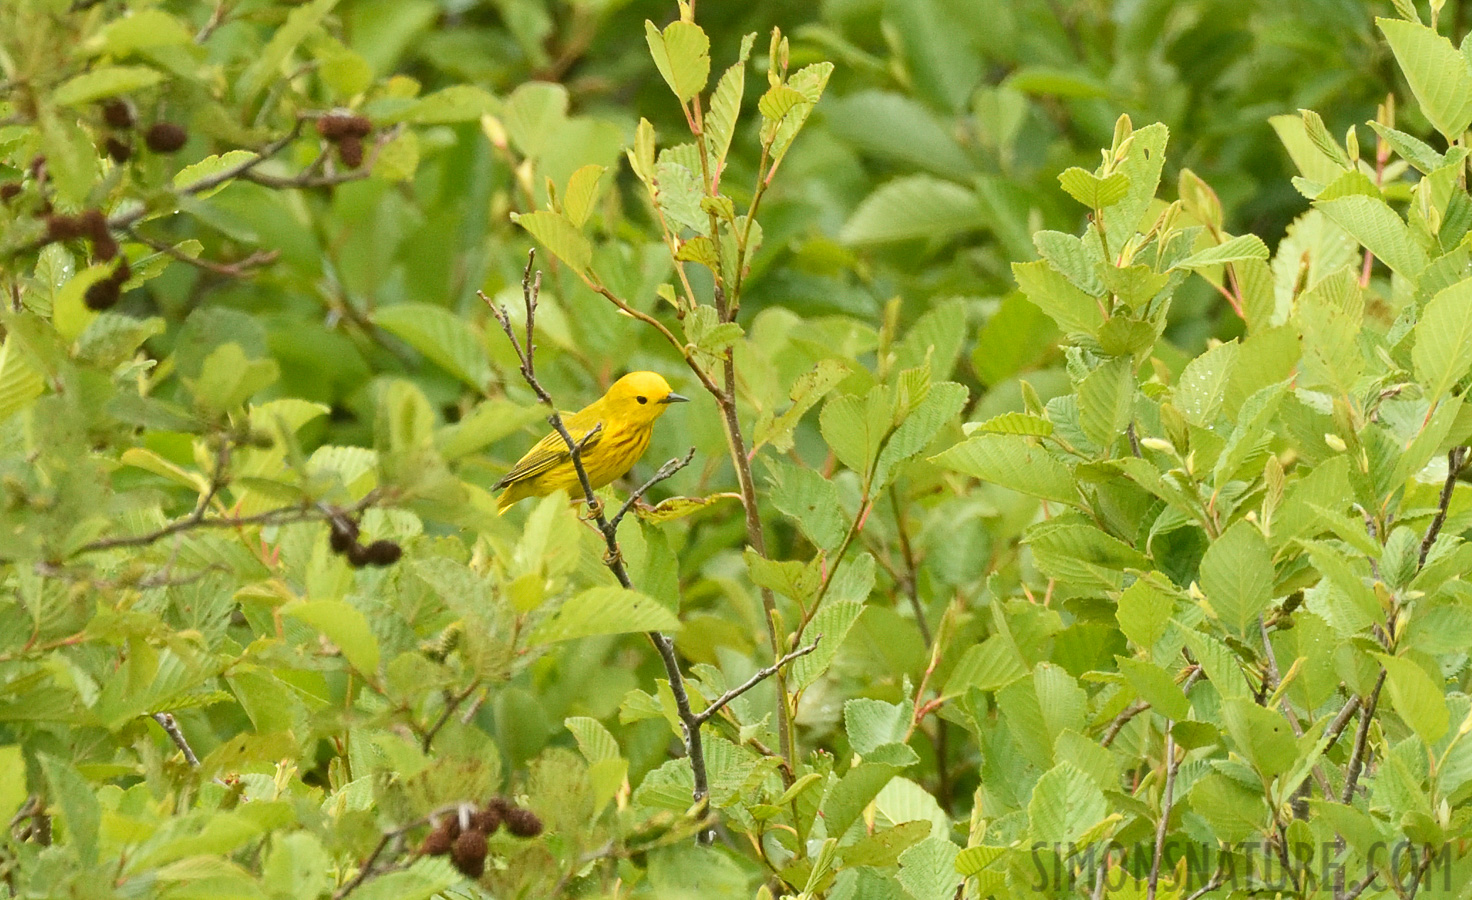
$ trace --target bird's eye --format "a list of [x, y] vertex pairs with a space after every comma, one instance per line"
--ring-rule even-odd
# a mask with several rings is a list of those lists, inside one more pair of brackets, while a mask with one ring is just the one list
[[638, 403], [642, 405], [648, 403], [648, 398], [644, 396], [637, 396], [636, 398]]

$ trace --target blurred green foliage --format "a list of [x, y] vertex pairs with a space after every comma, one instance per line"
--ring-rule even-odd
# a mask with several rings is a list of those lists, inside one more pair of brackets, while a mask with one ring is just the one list
[[[1221, 867], [1309, 846], [1311, 869], [1390, 875], [1374, 846], [1410, 846], [1423, 898], [1465, 881], [1472, 757], [1467, 753], [1468, 497], [1456, 479], [1472, 429], [1461, 399], [1472, 366], [1465, 135], [1472, 110], [1462, 5], [1348, 1], [832, 0], [818, 4], [405, 0], [11, 1], [0, 12], [0, 721], [0, 886], [13, 897], [907, 897], [1084, 896], [1106, 841], [1145, 851], [1125, 894], [1188, 897]], [[560, 495], [497, 516], [490, 487], [547, 425], [481, 292], [518, 320], [532, 244], [540, 246], [537, 376], [563, 408], [584, 406], [625, 370], [656, 369], [695, 401], [665, 415], [633, 484], [693, 446], [695, 457], [617, 531], [631, 590], [614, 582], [601, 538]], [[492, 834], [483, 874], [420, 843], [498, 795], [535, 813], [544, 831]], [[815, 649], [725, 707], [701, 728], [710, 794], [699, 801], [672, 677], [697, 708], [819, 635]], [[639, 631], [669, 632], [681, 667], [672, 674]]]

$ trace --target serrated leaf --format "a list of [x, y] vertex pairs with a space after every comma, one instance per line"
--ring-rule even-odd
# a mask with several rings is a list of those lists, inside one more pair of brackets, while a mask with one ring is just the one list
[[[172, 183], [176, 190], [194, 193], [194, 186], [255, 157], [254, 153], [244, 150], [233, 150], [223, 154], [210, 156], [182, 169], [173, 176]], [[205, 192], [200, 196], [208, 196], [210, 192]]]
[[673, 521], [692, 515], [723, 501], [740, 499], [740, 493], [723, 492], [701, 497], [687, 497], [681, 496], [667, 498], [652, 506], [644, 507], [636, 506], [634, 512], [643, 521], [655, 524]]
[[945, 240], [980, 229], [988, 223], [975, 192], [956, 184], [926, 175], [911, 175], [893, 179], [876, 189], [862, 201], [840, 231], [840, 239], [846, 243], [860, 246], [882, 244], [914, 239]]
[[831, 665], [849, 631], [863, 609], [862, 603], [851, 601], [825, 602], [808, 627], [807, 634], [823, 636], [814, 651], [793, 661], [790, 671], [789, 681], [793, 689], [800, 690], [813, 684]]
[[598, 185], [602, 176], [606, 171], [606, 167], [599, 165], [585, 165], [574, 172], [570, 178], [562, 199], [563, 213], [575, 227], [580, 229], [586, 223], [598, 194]]
[[527, 639], [534, 644], [544, 644], [591, 636], [646, 631], [672, 631], [680, 628], [679, 617], [654, 599], [638, 592], [615, 586], [601, 586], [586, 590], [563, 603], [554, 616], [540, 624]]
[[705, 118], [705, 130], [709, 151], [718, 169], [722, 168], [733, 137], [744, 93], [746, 67], [756, 34], [748, 34], [743, 39], [737, 62], [728, 68], [721, 78], [711, 96]]
[[1092, 210], [1103, 210], [1123, 200], [1128, 193], [1130, 183], [1128, 176], [1121, 172], [1116, 172], [1102, 179], [1095, 175], [1079, 167], [1071, 167], [1058, 176], [1059, 183], [1067, 193], [1081, 204]]
[[1108, 806], [1102, 791], [1086, 773], [1069, 763], [1061, 763], [1044, 773], [1035, 786], [1028, 807], [1029, 834], [1033, 841], [1053, 845], [1073, 842], [1108, 813]]
[[1099, 300], [1081, 290], [1044, 260], [1023, 263], [1013, 263], [1012, 270], [1020, 288], [1029, 300], [1055, 321], [1063, 331], [1095, 334], [1104, 321], [1104, 312]]
[[484, 342], [468, 323], [442, 307], [421, 303], [402, 303], [379, 307], [373, 314], [373, 323], [403, 340], [420, 353], [477, 391], [485, 391], [494, 377]]
[[1426, 252], [1413, 238], [1404, 220], [1381, 199], [1360, 195], [1352, 195], [1328, 201], [1316, 202], [1315, 206], [1397, 273], [1409, 279], [1415, 280], [1426, 267], [1428, 260]]
[[1188, 718], [1191, 706], [1184, 693], [1167, 671], [1152, 663], [1127, 657], [1116, 657], [1119, 667], [1139, 695], [1158, 713], [1172, 720], [1179, 721]]
[[842, 359], [824, 359], [817, 363], [813, 369], [800, 375], [789, 392], [792, 405], [780, 415], [769, 417], [765, 415], [759, 419], [754, 429], [752, 453], [766, 443], [771, 443], [775, 449], [784, 452], [792, 448], [792, 433], [803, 416], [852, 372], [851, 364]]
[[380, 655], [379, 644], [362, 612], [348, 603], [340, 600], [318, 600], [292, 603], [282, 608], [282, 613], [306, 622], [333, 642], [352, 666], [359, 672], [370, 677], [376, 676]]
[[970, 394], [964, 386], [953, 382], [940, 382], [932, 385], [924, 399], [890, 435], [879, 455], [870, 487], [871, 492], [878, 492], [887, 485], [899, 465], [923, 451], [935, 438], [943, 426], [962, 411]]
[[1376, 23], [1384, 35], [1424, 114], [1449, 142], [1459, 140], [1472, 122], [1472, 76], [1469, 72], [1467, 60], [1448, 39], [1433, 29], [1419, 23], [1378, 17]]
[[645, 20], [646, 40], [657, 69], [681, 103], [688, 102], [705, 88], [710, 72], [709, 39], [700, 27], [691, 22], [677, 21], [670, 24], [661, 33], [653, 23]]
[[806, 101], [801, 93], [786, 85], [779, 84], [772, 87], [759, 99], [758, 108], [761, 115], [770, 120], [780, 120], [785, 116], [796, 106]]
[[1259, 529], [1250, 522], [1237, 521], [1210, 545], [1202, 559], [1200, 567], [1200, 583], [1213, 609], [1223, 622], [1240, 635], [1246, 634], [1270, 600], [1274, 581], [1272, 555]]
[[1449, 728], [1450, 718], [1442, 687], [1432, 680], [1423, 668], [1409, 659], [1376, 654], [1386, 672], [1386, 682], [1396, 713], [1411, 727], [1426, 746], [1430, 747], [1440, 740]]
[[995, 416], [983, 422], [964, 423], [963, 430], [968, 436], [975, 433], [1007, 434], [1024, 436], [1047, 437], [1053, 433], [1054, 427], [1051, 421], [1043, 417], [1015, 411]]
[[311, 31], [317, 27], [326, 16], [337, 4], [338, 0], [314, 0], [290, 11], [284, 23], [276, 27], [267, 45], [255, 56], [255, 60], [240, 79], [238, 87], [239, 95], [242, 99], [251, 100], [264, 89], [271, 80], [280, 76], [282, 66]]
[[1427, 304], [1414, 330], [1415, 341], [1412, 356], [1416, 376], [1426, 390], [1427, 396], [1433, 401], [1442, 397], [1466, 376], [1472, 365], [1472, 280], [1460, 282], [1437, 293]]
[[1088, 438], [1098, 447], [1107, 448], [1124, 433], [1133, 416], [1135, 387], [1132, 361], [1128, 358], [1117, 358], [1095, 369], [1078, 384], [1078, 400], [1079, 424]]
[[1031, 444], [1023, 437], [999, 434], [988, 434], [974, 437], [930, 459], [937, 465], [1040, 498], [1072, 504], [1078, 503], [1077, 486], [1069, 469], [1044, 448]]
[[1193, 254], [1175, 264], [1170, 268], [1193, 270], [1229, 263], [1250, 260], [1268, 260], [1270, 253], [1263, 240], [1255, 235], [1248, 234], [1232, 238], [1226, 242]]
[[513, 214], [513, 220], [529, 232], [542, 245], [580, 276], [587, 273], [592, 263], [592, 247], [587, 237], [565, 216], [551, 211], [538, 211], [530, 213]]
[[896, 878], [912, 900], [953, 900], [958, 886], [963, 881], [956, 869], [956, 859], [960, 851], [953, 843], [942, 838], [931, 836], [906, 850], [899, 858], [900, 868]]

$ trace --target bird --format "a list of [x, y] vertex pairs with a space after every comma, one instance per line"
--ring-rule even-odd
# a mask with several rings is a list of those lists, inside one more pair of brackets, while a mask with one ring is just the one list
[[[638, 371], [627, 374], [613, 383], [602, 397], [576, 413], [563, 413], [563, 424], [575, 442], [580, 442], [596, 427], [602, 427], [581, 446], [580, 457], [593, 489], [601, 488], [627, 473], [648, 448], [655, 421], [675, 403], [687, 402], [689, 398], [674, 392], [666, 380], [656, 372]], [[561, 489], [575, 494], [582, 488], [568, 448], [562, 436], [554, 430], [542, 438], [492, 488], [503, 491], [498, 499], [498, 515], [524, 498], [545, 496]]]

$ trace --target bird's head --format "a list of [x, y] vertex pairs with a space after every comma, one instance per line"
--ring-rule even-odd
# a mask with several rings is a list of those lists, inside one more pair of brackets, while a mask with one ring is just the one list
[[684, 402], [689, 399], [674, 392], [662, 376], [652, 371], [631, 372], [618, 380], [608, 389], [604, 399], [613, 414], [631, 421], [652, 422], [665, 412], [670, 404]]

